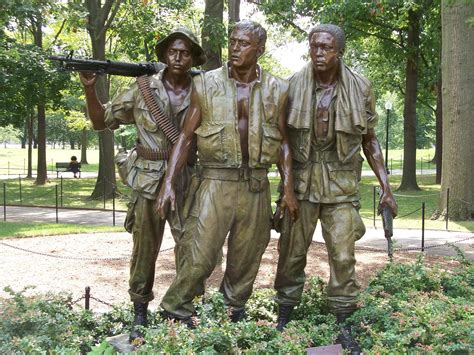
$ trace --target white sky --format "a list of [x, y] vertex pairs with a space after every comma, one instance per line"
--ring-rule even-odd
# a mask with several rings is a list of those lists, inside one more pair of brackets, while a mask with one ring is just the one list
[[[282, 66], [288, 69], [292, 72], [295, 72], [302, 68], [306, 62], [302, 57], [308, 52], [307, 42], [299, 43], [296, 40], [288, 42], [283, 46], [279, 47], [272, 46], [272, 43], [267, 43], [267, 52], [270, 52], [272, 56], [280, 62]], [[240, 14], [240, 19], [251, 19], [260, 23], [268, 29], [269, 25], [264, 23], [265, 19], [261, 12], [254, 13], [255, 6], [244, 1], [241, 1]]]
[[[282, 66], [288, 69], [292, 72], [295, 72], [302, 68], [306, 62], [302, 57], [303, 55], [307, 54], [308, 50], [307, 43], [299, 43], [296, 41], [292, 41], [283, 46], [277, 48], [267, 41], [267, 52], [270, 52], [272, 56], [280, 62]], [[240, 12], [240, 19], [250, 19], [261, 23], [263, 26], [268, 28], [268, 24], [265, 24], [265, 19], [263, 14], [259, 11], [255, 12], [255, 5], [247, 3], [246, 1], [241, 1]], [[195, 3], [196, 6], [204, 8], [204, 0], [196, 0]], [[225, 22], [228, 19], [224, 19]]]

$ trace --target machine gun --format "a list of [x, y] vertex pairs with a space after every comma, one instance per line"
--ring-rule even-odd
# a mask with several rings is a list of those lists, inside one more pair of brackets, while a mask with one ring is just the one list
[[381, 208], [381, 214], [382, 218], [385, 237], [387, 239], [388, 255], [391, 261], [393, 260], [393, 248], [392, 239], [391, 239], [393, 235], [393, 217], [392, 210], [386, 205]]
[[157, 73], [167, 66], [165, 64], [158, 62], [153, 62], [131, 63], [107, 60], [103, 61], [88, 59], [73, 58], [71, 52], [67, 57], [55, 56], [50, 56], [48, 59], [59, 62], [61, 70], [67, 71], [90, 72], [94, 72], [100, 74], [119, 75], [121, 76], [136, 77], [144, 75], [151, 75]]

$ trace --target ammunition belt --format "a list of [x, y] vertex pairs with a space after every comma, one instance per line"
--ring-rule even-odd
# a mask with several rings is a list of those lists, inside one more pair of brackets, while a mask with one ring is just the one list
[[137, 82], [141, 93], [144, 99], [146, 105], [150, 111], [153, 119], [157, 125], [164, 133], [167, 138], [173, 145], [177, 142], [179, 135], [179, 131], [168, 117], [167, 117], [158, 104], [155, 94], [153, 90], [150, 86], [150, 79], [148, 75], [144, 75], [137, 78]]
[[157, 149], [148, 148], [138, 143], [136, 145], [136, 151], [138, 156], [147, 160], [153, 161], [164, 160], [168, 160], [171, 152], [171, 148], [167, 150]]

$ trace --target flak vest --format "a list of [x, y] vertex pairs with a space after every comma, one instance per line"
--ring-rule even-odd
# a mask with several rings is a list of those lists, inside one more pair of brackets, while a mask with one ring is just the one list
[[[201, 166], [209, 168], [242, 168], [242, 156], [238, 126], [237, 90], [235, 81], [229, 78], [226, 63], [223, 67], [194, 77], [194, 85], [199, 98], [202, 119], [200, 127], [195, 130], [197, 137], [198, 156]], [[251, 168], [268, 168], [279, 160], [282, 137], [278, 125], [278, 117], [286, 99], [288, 91], [288, 85], [287, 81], [273, 76], [261, 70], [260, 78], [254, 85], [250, 93], [249, 104], [248, 139], [249, 161], [247, 165]]]

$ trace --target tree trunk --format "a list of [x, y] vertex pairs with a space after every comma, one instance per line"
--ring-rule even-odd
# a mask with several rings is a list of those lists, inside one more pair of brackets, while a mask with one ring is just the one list
[[44, 185], [47, 181], [47, 174], [46, 151], [46, 128], [45, 109], [44, 105], [41, 104], [37, 106], [38, 115], [37, 116], [38, 141], [37, 160], [37, 176], [35, 182], [36, 185]]
[[205, 0], [205, 6], [204, 17], [202, 29], [202, 46], [207, 56], [207, 60], [203, 67], [204, 70], [210, 70], [218, 68], [222, 66], [222, 44], [220, 38], [216, 38], [216, 34], [222, 27], [223, 22], [224, 0]]
[[26, 178], [32, 178], [32, 161], [33, 141], [33, 130], [34, 120], [33, 115], [34, 114], [30, 113], [28, 119], [27, 117], [28, 123], [28, 163], [27, 174]]
[[28, 126], [29, 122], [28, 118], [25, 118], [24, 123], [23, 130], [23, 134], [21, 138], [21, 148], [24, 149], [26, 148], [26, 146], [28, 139]]
[[87, 159], [87, 144], [88, 146], [87, 137], [87, 130], [85, 127], [81, 132], [81, 157], [80, 161], [82, 165], [86, 165], [88, 164]]
[[[41, 101], [37, 106], [37, 136], [38, 142], [37, 161], [37, 176], [35, 182], [36, 185], [44, 185], [47, 181], [46, 147], [46, 126], [45, 103]], [[34, 44], [38, 47], [42, 49], [43, 45], [42, 18], [39, 13], [37, 18], [32, 18], [31, 20], [33, 36], [34, 36]], [[39, 90], [43, 90], [40, 86]]]
[[474, 126], [472, 118], [472, 100], [474, 96], [474, 63], [472, 59], [472, 53], [474, 53], [474, 29], [466, 23], [468, 19], [474, 17], [474, 4], [460, 1], [454, 2], [442, 0], [442, 54], [443, 138], [444, 146], [440, 205], [438, 210], [446, 212], [446, 191], [449, 187], [449, 218], [455, 220], [467, 220], [472, 218], [474, 213], [474, 145], [471, 140], [474, 135]]
[[[120, 0], [106, 0], [101, 7], [101, 2], [89, 0], [85, 2], [89, 13], [87, 28], [91, 39], [93, 58], [100, 60], [105, 60], [106, 33], [108, 28], [112, 22], [121, 2]], [[99, 132], [99, 172], [95, 187], [90, 197], [92, 199], [97, 199], [106, 198], [111, 198], [116, 184], [114, 156], [114, 136], [112, 131], [108, 130]], [[104, 103], [109, 100], [109, 92], [107, 82], [105, 76], [100, 76], [96, 83], [96, 90], [100, 101]]]
[[402, 178], [401, 184], [399, 188], [400, 191], [408, 191], [419, 190], [416, 179], [416, 128], [417, 124], [416, 109], [418, 73], [420, 34], [420, 16], [417, 12], [410, 10], [408, 15], [409, 19], [408, 37], [407, 38], [408, 56], [406, 66], [406, 84], [404, 108], [404, 154]]
[[441, 184], [442, 164], [443, 141], [442, 136], [442, 80], [440, 74], [440, 78], [437, 85], [437, 103], [435, 115], [436, 119], [436, 136], [435, 155], [433, 161], [436, 165], [436, 184]]
[[232, 29], [233, 25], [234, 24], [240, 21], [240, 0], [229, 0], [228, 6], [229, 10], [229, 33]]

